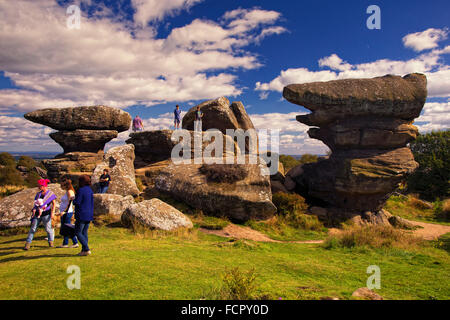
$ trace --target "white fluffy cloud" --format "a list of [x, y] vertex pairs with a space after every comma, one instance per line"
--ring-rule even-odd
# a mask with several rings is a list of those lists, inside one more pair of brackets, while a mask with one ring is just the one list
[[[84, 105], [101, 103], [119, 107], [141, 104], [149, 106], [158, 103], [207, 99], [223, 95], [234, 96], [241, 94], [241, 89], [236, 84], [233, 69], [253, 69], [261, 66], [255, 54], [244, 50], [250, 42], [257, 42], [269, 34], [279, 34], [281, 29], [268, 31], [279, 18], [280, 13], [258, 9], [240, 9], [226, 13], [218, 22], [207, 20], [196, 20], [185, 26], [172, 30], [167, 38], [159, 38], [153, 29], [145, 26], [146, 22], [160, 20], [165, 16], [190, 7], [200, 1], [188, 0], [154, 1], [134, 1], [136, 27], [117, 18], [113, 19], [106, 13], [88, 17], [83, 14], [80, 29], [69, 29], [66, 25], [67, 13], [53, 0], [31, 1], [0, 1], [0, 68], [20, 89], [0, 90], [0, 112], [4, 113], [12, 109], [23, 112], [50, 106]], [[90, 1], [85, 0], [82, 4], [89, 5]]]
[[406, 35], [403, 39], [404, 46], [411, 48], [415, 51], [419, 52], [424, 50], [436, 48], [438, 46], [438, 42], [447, 39], [448, 31], [447, 29], [439, 29], [431, 28], [421, 32], [419, 32]]
[[175, 12], [188, 9], [197, 3], [204, 1], [202, 0], [138, 0], [131, 0], [132, 4], [136, 11], [134, 16], [135, 23], [141, 26], [145, 26], [148, 22], [162, 20], [165, 16], [173, 14]]
[[323, 58], [319, 60], [319, 65], [323, 67], [329, 67], [331, 70], [312, 71], [306, 68], [291, 68], [286, 70], [282, 70], [279, 76], [267, 83], [256, 82], [255, 90], [264, 92], [269, 91], [276, 91], [281, 92], [286, 85], [294, 83], [304, 83], [320, 81], [326, 81], [350, 78], [371, 78], [388, 74], [405, 75], [411, 73], [417, 72], [426, 74], [428, 81], [428, 97], [450, 97], [450, 67], [441, 62], [441, 57], [446, 54], [450, 54], [450, 45], [442, 49], [437, 49], [407, 61], [382, 59], [367, 63], [352, 65], [343, 61], [340, 57], [335, 54]]
[[422, 115], [416, 119], [415, 124], [419, 129], [419, 131], [423, 133], [433, 131], [445, 130], [450, 128], [450, 102], [438, 103], [440, 102], [430, 102], [425, 104]]

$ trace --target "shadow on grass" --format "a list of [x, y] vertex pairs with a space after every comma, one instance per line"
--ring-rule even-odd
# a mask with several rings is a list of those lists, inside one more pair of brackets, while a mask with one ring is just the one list
[[[6, 241], [5, 242], [1, 242], [0, 245], [13, 243], [16, 242], [23, 242], [25, 245], [26, 238], [27, 237], [19, 239], [18, 239]], [[40, 236], [38, 237], [34, 237], [33, 241], [44, 240], [48, 236]]]
[[44, 258], [60, 258], [77, 257], [77, 255], [75, 254], [56, 254], [52, 255], [46, 254], [47, 255], [31, 256], [26, 256], [12, 257], [4, 259], [0, 259], [0, 264], [15, 261], [19, 261], [34, 260]]

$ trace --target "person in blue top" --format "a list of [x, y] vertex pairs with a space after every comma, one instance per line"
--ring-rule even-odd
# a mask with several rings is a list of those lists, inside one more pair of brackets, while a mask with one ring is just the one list
[[175, 129], [179, 129], [180, 128], [181, 116], [181, 108], [180, 110], [179, 105], [176, 105], [176, 109], [174, 111], [174, 125]]
[[91, 188], [91, 181], [90, 177], [86, 175], [82, 175], [79, 179], [79, 188], [77, 192], [74, 200], [75, 210], [75, 233], [79, 241], [82, 245], [82, 251], [78, 255], [82, 256], [86, 256], [91, 254], [88, 244], [88, 230], [90, 222], [93, 220], [94, 203], [93, 192]]

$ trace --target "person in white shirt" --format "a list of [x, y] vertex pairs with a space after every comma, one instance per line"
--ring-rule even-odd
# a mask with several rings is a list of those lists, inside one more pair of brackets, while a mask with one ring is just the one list
[[[59, 215], [61, 215], [61, 229], [64, 224], [71, 224], [71, 220], [74, 212], [74, 208], [73, 201], [75, 197], [75, 191], [73, 187], [70, 179], [66, 179], [61, 185], [66, 192], [62, 197], [59, 211], [60, 211]], [[69, 240], [69, 236], [64, 236], [63, 244], [56, 248], [69, 248]], [[75, 248], [79, 247], [78, 240], [75, 234], [72, 238], [73, 245], [70, 248]]]

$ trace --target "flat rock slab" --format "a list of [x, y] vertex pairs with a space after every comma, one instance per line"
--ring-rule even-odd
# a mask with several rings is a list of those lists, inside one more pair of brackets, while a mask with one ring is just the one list
[[178, 210], [164, 202], [156, 198], [131, 205], [122, 216], [122, 220], [125, 225], [129, 225], [134, 221], [138, 222], [138, 223], [151, 229], [156, 229], [168, 231], [172, 231], [181, 228], [193, 228], [193, 225], [190, 219]]
[[262, 176], [261, 169], [265, 167], [265, 164], [253, 164], [239, 165], [246, 171], [246, 178], [231, 183], [210, 181], [207, 176], [200, 172], [201, 164], [171, 164], [167, 168], [163, 169], [155, 180], [155, 185], [158, 190], [169, 193], [173, 197], [191, 206], [202, 210], [206, 213], [216, 215], [222, 215], [240, 221], [246, 221], [250, 219], [258, 219], [258, 220], [270, 218], [276, 212], [276, 208], [271, 201], [272, 199], [270, 180], [270, 176]]
[[[25, 226], [29, 226], [30, 224], [31, 211], [33, 207], [34, 198], [39, 190], [37, 187], [35, 188], [26, 189], [0, 200], [0, 229]], [[49, 189], [54, 192], [57, 198], [56, 203], [55, 212], [58, 212], [61, 197], [66, 193], [59, 184], [49, 184]]]
[[60, 108], [62, 109], [51, 108], [43, 109], [31, 112], [24, 115], [25, 119], [37, 123], [50, 127], [56, 130], [63, 130], [68, 131], [80, 129], [91, 130], [114, 130], [120, 132], [127, 131], [131, 124], [131, 115], [122, 110], [106, 106], [83, 106], [81, 107]]

